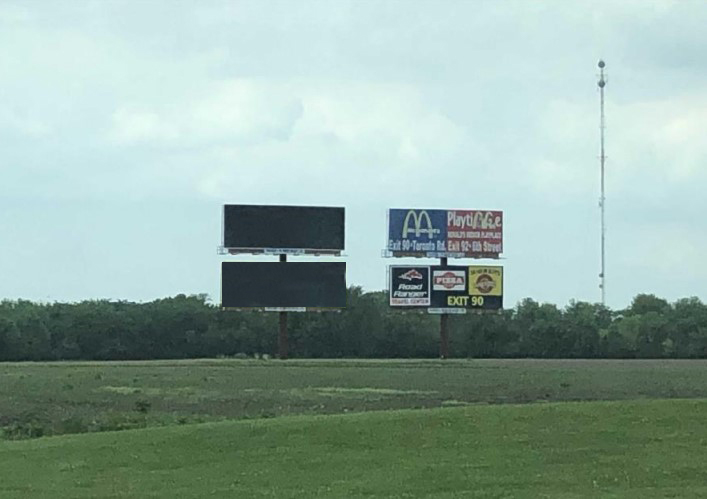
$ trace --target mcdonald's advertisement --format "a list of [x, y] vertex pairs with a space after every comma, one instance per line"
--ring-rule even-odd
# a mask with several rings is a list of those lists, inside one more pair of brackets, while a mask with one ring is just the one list
[[388, 240], [387, 249], [394, 257], [414, 256], [467, 258], [498, 258], [503, 250], [503, 211], [465, 210], [415, 209], [390, 209], [388, 217]]
[[390, 266], [390, 305], [394, 307], [428, 307], [447, 310], [458, 309], [498, 310], [503, 308], [503, 267], [476, 265], [472, 266]]

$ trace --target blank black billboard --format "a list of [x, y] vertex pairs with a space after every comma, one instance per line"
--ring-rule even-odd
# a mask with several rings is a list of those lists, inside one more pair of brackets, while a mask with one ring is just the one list
[[316, 308], [346, 308], [346, 263], [339, 262], [222, 262], [222, 307], [229, 308], [299, 307]]
[[224, 205], [223, 246], [227, 248], [262, 249], [282, 248], [293, 249], [341, 251], [344, 249], [344, 231], [345, 213], [343, 207], [315, 207], [259, 205]]

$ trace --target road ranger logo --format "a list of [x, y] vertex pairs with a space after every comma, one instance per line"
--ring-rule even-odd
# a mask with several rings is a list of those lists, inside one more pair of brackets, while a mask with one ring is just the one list
[[[423, 281], [424, 275], [416, 269], [412, 268], [404, 273], [399, 275], [398, 278], [409, 282], [407, 283], [399, 283], [397, 289], [394, 293], [394, 297], [418, 297], [425, 296], [427, 292], [423, 289], [424, 285]], [[413, 280], [421, 282], [413, 284]]]
[[[421, 210], [418, 215], [414, 210], [409, 210], [404, 220], [403, 224], [402, 237], [407, 239], [410, 232], [414, 232], [414, 237], [419, 238], [421, 234], [427, 234], [429, 239], [433, 239], [436, 235], [440, 233], [440, 229], [435, 229], [432, 224], [431, 219], [426, 210]], [[426, 228], [421, 227], [424, 219]], [[414, 226], [410, 227], [410, 222], [412, 221], [413, 225]]]
[[390, 302], [391, 306], [409, 306], [420, 307], [429, 306], [430, 302], [430, 279], [431, 271], [429, 267], [419, 266], [420, 267], [395, 266], [390, 267]]
[[448, 270], [446, 271], [435, 271], [433, 278], [433, 289], [439, 291], [466, 291], [466, 275], [464, 270]]
[[422, 280], [423, 276], [420, 272], [415, 269], [410, 269], [410, 270], [399, 276], [399, 278], [404, 280], [411, 281], [414, 279], [417, 280]]

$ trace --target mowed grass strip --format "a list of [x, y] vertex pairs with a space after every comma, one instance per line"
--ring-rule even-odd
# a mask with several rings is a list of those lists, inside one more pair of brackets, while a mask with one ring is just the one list
[[296, 416], [264, 420], [240, 421], [48, 438], [0, 443], [0, 498], [199, 497], [533, 497], [646, 497], [707, 497], [707, 400], [647, 400], [626, 402], [592, 402], [486, 406], [381, 412], [326, 416]]
[[44, 435], [103, 431], [233, 419], [255, 419], [301, 414], [329, 414], [378, 410], [425, 408], [484, 403], [530, 403], [540, 401], [618, 400], [645, 398], [707, 398], [707, 360], [458, 360], [294, 360], [293, 361], [225, 360], [17, 363], [0, 364], [0, 439], [26, 438]]

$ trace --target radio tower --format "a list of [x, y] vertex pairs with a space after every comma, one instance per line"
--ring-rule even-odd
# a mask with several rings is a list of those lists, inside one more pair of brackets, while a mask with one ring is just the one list
[[602, 305], [605, 305], [605, 295], [606, 291], [605, 282], [605, 236], [606, 232], [605, 225], [605, 157], [604, 137], [605, 125], [604, 102], [604, 89], [606, 82], [604, 72], [605, 64], [603, 60], [599, 60], [598, 65], [600, 69], [600, 75], [598, 85], [600, 92], [600, 141], [601, 145], [600, 164], [600, 177], [601, 191], [599, 203], [601, 215], [601, 270], [599, 275], [600, 281], [601, 299]]

